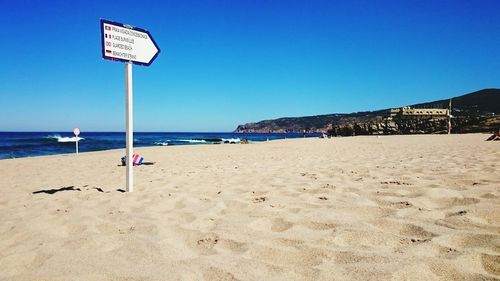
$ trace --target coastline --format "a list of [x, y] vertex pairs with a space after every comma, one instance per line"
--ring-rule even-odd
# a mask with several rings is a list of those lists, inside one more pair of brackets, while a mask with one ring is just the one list
[[125, 170], [119, 165], [124, 149], [81, 153], [0, 160], [3, 179], [0, 183], [0, 250], [0, 279], [33, 280], [121, 280], [126, 279], [151, 280], [418, 280], [498, 279], [498, 244], [500, 240], [500, 215], [493, 211], [500, 208], [499, 179], [495, 176], [500, 173], [498, 143], [484, 141], [486, 134], [448, 135], [365, 136], [327, 139], [311, 138], [288, 139], [242, 145], [203, 145], [140, 147], [135, 150], [153, 164], [134, 168], [136, 186], [134, 193], [123, 193]]
[[[0, 159], [18, 158], [36, 156], [67, 154], [75, 153], [75, 145], [76, 139], [73, 133], [65, 132], [0, 132]], [[303, 134], [293, 133], [279, 134], [267, 133], [269, 134], [253, 133], [222, 133], [214, 132], [210, 133], [200, 132], [136, 132], [134, 135], [134, 147], [164, 146], [181, 145], [216, 144], [236, 144], [247, 141], [254, 142], [284, 138], [293, 138], [302, 137]], [[117, 132], [84, 132], [79, 137], [79, 152], [99, 151], [103, 151], [111, 149], [120, 149], [125, 147], [125, 134]], [[319, 136], [316, 134], [307, 134], [310, 136]]]
[[[152, 148], [171, 147], [198, 146], [211, 146], [234, 145], [239, 145], [243, 143], [238, 142], [236, 143], [202, 143], [179, 145], [150, 145], [134, 146], [134, 150], [137, 149], [141, 150], [145, 148]], [[330, 138], [333, 140], [337, 139], [364, 138], [382, 138], [398, 136], [403, 137], [434, 136], [443, 135], [445, 134], [404, 134], [400, 135], [371, 135], [349, 136], [339, 136]], [[69, 156], [75, 155], [75, 152], [70, 152], [66, 153], [61, 153], [45, 155], [39, 155], [27, 156], [8, 158], [0, 158], [0, 161], [6, 160], [25, 159], [25, 158], [30, 159], [42, 157]], [[84, 151], [80, 150], [78, 154], [99, 153], [114, 151], [125, 150], [125, 146], [120, 148], [113, 148], [97, 150], [88, 151]], [[248, 144], [255, 144], [268, 142], [272, 142], [284, 140], [303, 139], [302, 137], [298, 137], [288, 138], [284, 138], [270, 139], [267, 141], [263, 140], [255, 141], [249, 141]], [[483, 131], [479, 133], [451, 134], [454, 135], [481, 135], [488, 136], [491, 134]], [[312, 139], [319, 138], [319, 136], [307, 136], [306, 139]], [[254, 133], [259, 134], [266, 135], [266, 133]], [[41, 132], [40, 133], [46, 134], [49, 132]], [[301, 134], [299, 133], [289, 133], [292, 134]], [[75, 142], [71, 142], [72, 146]], [[240, 134], [239, 132], [234, 134]], [[310, 134], [316, 134], [315, 132]]]

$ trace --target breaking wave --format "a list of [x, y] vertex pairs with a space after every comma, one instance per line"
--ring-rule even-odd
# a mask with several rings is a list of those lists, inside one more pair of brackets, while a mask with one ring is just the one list
[[240, 138], [227, 138], [229, 139], [221, 138], [196, 138], [192, 139], [185, 139], [175, 140], [178, 142], [185, 142], [195, 144], [199, 144], [203, 143], [212, 144], [231, 143], [239, 143], [241, 142]]
[[227, 143], [240, 143], [241, 141], [241, 139], [239, 138], [231, 138], [227, 139], [222, 139], [222, 142]]
[[197, 143], [206, 143], [207, 141], [203, 139], [190, 139], [186, 140], [177, 140], [178, 142], [182, 142]]
[[46, 139], [55, 140], [57, 140], [57, 142], [65, 143], [66, 142], [76, 142], [77, 138], [79, 142], [80, 141], [85, 139], [84, 138], [78, 137], [63, 137], [57, 134], [53, 135], [50, 135], [46, 137]]

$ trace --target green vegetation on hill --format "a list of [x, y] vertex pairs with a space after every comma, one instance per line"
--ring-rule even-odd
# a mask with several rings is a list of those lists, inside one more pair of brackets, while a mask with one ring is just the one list
[[[359, 112], [347, 114], [334, 114], [300, 117], [289, 117], [244, 124], [238, 126], [235, 132], [260, 132], [264, 133], [275, 132], [279, 133], [290, 132], [328, 132], [334, 135], [375, 134], [400, 134], [423, 133], [439, 133], [446, 130], [447, 120], [431, 118], [416, 120], [407, 119], [403, 120], [386, 118], [390, 109], [373, 111]], [[452, 98], [452, 124], [455, 132], [475, 132], [496, 130], [500, 129], [500, 89], [486, 89]], [[411, 105], [412, 108], [448, 108], [449, 99], [435, 101]]]

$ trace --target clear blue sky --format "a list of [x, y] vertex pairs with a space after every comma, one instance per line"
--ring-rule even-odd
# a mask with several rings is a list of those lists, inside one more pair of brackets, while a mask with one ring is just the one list
[[232, 131], [238, 124], [272, 118], [372, 110], [456, 96], [484, 88], [500, 88], [500, 1], [450, 1], [333, 1], [234, 1], [44, 1], [0, 0], [0, 52], [2, 56], [0, 71], [0, 130], [69, 131], [77, 125], [84, 131], [124, 131], [124, 64], [101, 59], [99, 19], [104, 18], [148, 29], [163, 51], [151, 67], [134, 66], [135, 131]]

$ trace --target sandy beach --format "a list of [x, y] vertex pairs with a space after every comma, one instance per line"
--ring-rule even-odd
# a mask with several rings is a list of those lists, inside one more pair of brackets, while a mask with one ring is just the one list
[[488, 134], [467, 135], [375, 136], [326, 139], [297, 139], [248, 144], [150, 147], [136, 149], [151, 165], [135, 167], [135, 188], [133, 193], [121, 192], [125, 184], [125, 169], [119, 165], [123, 150], [6, 160], [0, 160], [0, 280], [500, 280], [500, 142], [484, 142]]

